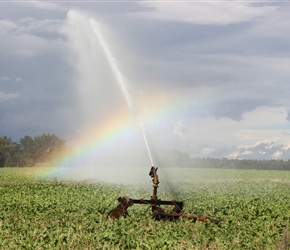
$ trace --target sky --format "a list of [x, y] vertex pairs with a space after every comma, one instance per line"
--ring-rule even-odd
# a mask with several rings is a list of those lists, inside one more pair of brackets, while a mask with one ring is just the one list
[[[145, 147], [145, 137], [153, 156], [160, 149], [176, 149], [195, 157], [204, 157], [244, 159], [279, 159], [288, 160], [290, 156], [290, 107], [289, 103], [290, 87], [290, 24], [289, 19], [290, 1], [214, 1], [0, 1], [0, 136], [9, 136], [14, 142], [27, 135], [34, 136], [46, 133], [55, 134], [72, 144], [84, 137], [90, 137], [92, 127], [100, 133], [111, 127], [104, 136], [105, 146], [116, 154], [132, 152], [137, 144]], [[113, 61], [109, 59], [97, 34], [102, 35]], [[118, 130], [121, 123], [124, 130]]]

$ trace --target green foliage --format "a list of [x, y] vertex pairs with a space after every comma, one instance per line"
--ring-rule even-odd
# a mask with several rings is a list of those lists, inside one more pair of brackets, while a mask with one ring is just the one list
[[47, 160], [48, 156], [52, 159], [52, 155], [55, 155], [59, 149], [60, 150], [64, 145], [64, 140], [60, 139], [55, 135], [46, 134], [42, 134], [44, 135], [34, 137], [33, 141], [32, 154], [32, 158], [33, 158], [35, 162], [43, 162]]
[[13, 157], [16, 151], [16, 149], [15, 145], [11, 140], [11, 138], [8, 138], [4, 136], [5, 137], [0, 137], [0, 167], [4, 167], [11, 166], [13, 163]]
[[43, 163], [47, 162], [52, 161], [62, 153], [66, 150], [65, 140], [59, 138], [53, 134], [43, 134], [36, 136], [33, 138], [27, 135], [20, 139], [19, 143], [13, 143], [10, 138], [4, 137], [0, 137], [0, 167], [13, 167], [17, 166], [20, 167], [28, 166], [32, 166], [38, 163]]
[[[188, 181], [193, 172], [187, 168], [187, 181], [174, 183], [174, 196], [171, 189], [161, 184], [159, 191], [159, 198], [166, 199], [178, 198], [185, 201], [185, 212], [194, 215], [210, 216], [223, 221], [218, 225], [208, 222], [193, 222], [184, 218], [175, 222], [163, 221], [159, 222], [152, 220], [150, 210], [144, 205], [135, 205], [129, 209], [130, 217], [113, 220], [107, 218], [107, 213], [119, 203], [115, 199], [120, 196], [129, 195], [133, 198], [143, 198], [145, 193], [150, 197], [152, 189], [144, 186], [134, 185], [130, 186], [81, 182], [72, 182], [56, 180], [40, 180], [29, 176], [34, 170], [30, 168], [1, 168], [0, 173], [0, 244], [3, 249], [277, 249], [289, 249], [290, 193], [290, 177], [286, 175], [283, 181], [276, 180], [276, 172], [272, 171], [273, 178], [269, 177], [268, 172], [258, 171], [247, 172], [253, 179], [241, 178], [245, 171], [237, 171], [236, 176], [240, 176], [240, 180], [234, 179], [231, 171], [211, 171], [214, 178]], [[258, 181], [254, 181], [256, 172], [259, 172]]]
[[[27, 167], [37, 165], [47, 165], [47, 163], [53, 163], [62, 156], [67, 154], [70, 150], [63, 139], [60, 138], [53, 134], [41, 134], [43, 135], [38, 135], [33, 138], [27, 135], [20, 139], [18, 143], [12, 142], [10, 138], [6, 137], [0, 137], [0, 167]], [[188, 153], [177, 150], [165, 150], [158, 153], [154, 160], [157, 166], [188, 168], [233, 169], [248, 169], [271, 170], [290, 170], [290, 160], [286, 161], [282, 160], [258, 160], [242, 159], [244, 160], [221, 158], [223, 159], [209, 158], [191, 158]]]
[[157, 166], [165, 165], [166, 167], [170, 167], [177, 168], [175, 167], [186, 168], [207, 168], [214, 169], [212, 168], [219, 169], [248, 169], [271, 170], [290, 170], [290, 160], [274, 160], [276, 159], [268, 160], [264, 160], [242, 159], [235, 159], [221, 158], [223, 159], [215, 158], [192, 158], [188, 153], [177, 150], [169, 150], [167, 151], [159, 152], [158, 156], [154, 160]]
[[207, 158], [194, 158], [196, 159], [192, 159], [192, 166], [194, 166], [198, 168], [207, 168], [230, 169], [228, 168], [235, 169], [250, 169], [271, 170], [290, 170], [290, 160], [285, 161], [283, 160], [274, 160], [276, 159], [268, 160], [262, 160], [244, 159], [240, 160], [238, 159], [229, 159], [225, 158], [221, 159]]

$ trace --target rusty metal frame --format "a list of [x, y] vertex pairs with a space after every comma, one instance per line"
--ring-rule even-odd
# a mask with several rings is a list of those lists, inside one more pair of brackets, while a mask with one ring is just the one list
[[[175, 220], [182, 217], [196, 221], [208, 221], [212, 222], [219, 223], [219, 221], [211, 219], [210, 217], [205, 217], [193, 216], [185, 214], [182, 210], [184, 206], [184, 201], [174, 201], [176, 200], [168, 201], [164, 201], [157, 198], [157, 192], [159, 181], [157, 173], [158, 168], [152, 166], [149, 173], [152, 179], [153, 185], [153, 194], [150, 200], [142, 199], [132, 199], [126, 196], [118, 198], [119, 204], [118, 206], [109, 212], [108, 216], [114, 219], [118, 219], [122, 216], [128, 215], [127, 209], [135, 204], [141, 204], [150, 205], [153, 215], [154, 220]], [[166, 212], [160, 205], [170, 205], [174, 207], [170, 212]]]

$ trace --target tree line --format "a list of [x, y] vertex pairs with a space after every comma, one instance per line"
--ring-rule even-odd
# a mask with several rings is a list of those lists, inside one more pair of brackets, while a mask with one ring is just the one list
[[17, 142], [14, 142], [9, 138], [5, 136], [0, 138], [0, 167], [26, 167], [33, 166], [39, 163], [49, 162], [55, 159], [61, 153], [68, 149], [64, 140], [60, 138], [53, 134], [44, 134], [33, 137], [26, 135]]
[[[0, 167], [28, 167], [43, 163], [47, 163], [55, 161], [59, 156], [72, 150], [66, 145], [65, 140], [60, 138], [54, 134], [44, 134], [33, 137], [26, 135], [17, 142], [14, 142], [9, 138], [5, 136], [0, 138]], [[156, 157], [156, 166], [166, 165], [168, 167], [208, 168], [229, 169], [250, 169], [273, 170], [290, 170], [290, 160], [286, 161], [282, 160], [268, 160], [232, 159], [224, 158], [220, 159], [214, 158], [192, 158], [188, 153], [174, 150], [160, 152]]]
[[283, 160], [278, 160], [274, 159], [268, 160], [243, 159], [232, 159], [224, 158], [220, 159], [210, 158], [197, 158], [192, 160], [192, 166], [195, 166], [201, 168], [208, 168], [229, 169], [247, 169], [268, 170], [290, 170], [290, 160], [285, 161]]
[[181, 152], [177, 150], [169, 150], [163, 153], [159, 158], [159, 165], [163, 164], [162, 163], [168, 167], [175, 167], [198, 168], [205, 168], [228, 169], [246, 169], [269, 170], [290, 170], [290, 160], [284, 161], [286, 160], [278, 160], [274, 159], [268, 160], [243, 159], [214, 158], [204, 157], [200, 157], [192, 158], [189, 154], [185, 152]]

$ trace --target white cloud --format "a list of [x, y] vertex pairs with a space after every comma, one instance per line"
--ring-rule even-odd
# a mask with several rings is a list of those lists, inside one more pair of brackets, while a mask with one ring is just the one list
[[15, 99], [19, 97], [19, 94], [14, 93], [10, 93], [0, 92], [0, 101], [7, 101], [13, 99]]
[[[272, 152], [279, 145], [290, 145], [290, 140], [289, 136], [282, 136], [281, 131], [287, 132], [289, 129], [289, 122], [285, 120], [287, 113], [285, 107], [274, 107], [262, 106], [244, 114], [244, 118], [240, 122], [225, 118], [215, 119], [213, 116], [197, 117], [190, 119], [186, 119], [181, 123], [180, 121], [176, 124], [182, 124], [182, 138], [184, 147], [182, 150], [187, 151], [193, 156], [211, 156], [213, 153], [217, 158], [218, 149], [227, 148], [227, 152], [223, 152], [225, 157], [247, 156], [251, 156], [255, 157], [258, 152], [257, 150], [254, 155], [253, 149], [260, 150], [258, 146], [261, 144], [264, 145], [259, 155], [264, 155], [263, 152]], [[284, 151], [281, 147], [280, 151]], [[206, 149], [214, 149], [212, 150], [204, 150]]]
[[236, 151], [231, 154], [230, 157], [232, 158], [243, 159], [247, 158], [254, 159], [284, 159], [284, 160], [288, 159], [289, 155], [289, 145], [286, 144], [276, 143], [272, 141], [260, 141], [260, 142], [247, 146], [239, 146]]
[[202, 147], [201, 153], [202, 151], [202, 156], [205, 157], [206, 157], [211, 153], [215, 151], [215, 149], [210, 147], [204, 147], [203, 149]]
[[[251, 145], [258, 142], [265, 141], [288, 144], [290, 143], [290, 139], [286, 137], [281, 136], [281, 131], [288, 131], [289, 123], [286, 119], [287, 114], [285, 107], [271, 107], [263, 106], [257, 108], [251, 112], [246, 112], [244, 115], [244, 119], [239, 123], [239, 127], [235, 134], [236, 138], [242, 142], [242, 145]], [[271, 143], [267, 146], [270, 147]]]
[[243, 152], [242, 151], [241, 155], [252, 155], [252, 151], [247, 150]]
[[174, 126], [172, 133], [174, 135], [181, 137], [183, 137], [185, 126], [183, 121], [177, 121]]
[[145, 10], [135, 13], [139, 17], [162, 20], [183, 22], [196, 24], [215, 25], [224, 25], [243, 22], [250, 21], [256, 18], [264, 17], [268, 16], [277, 10], [277, 7], [271, 6], [255, 6], [250, 3], [242, 2], [217, 1], [215, 2], [180, 2], [140, 1], [139, 4], [146, 8]]
[[278, 150], [272, 155], [273, 160], [274, 159], [279, 159], [282, 155], [284, 153]]

